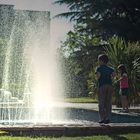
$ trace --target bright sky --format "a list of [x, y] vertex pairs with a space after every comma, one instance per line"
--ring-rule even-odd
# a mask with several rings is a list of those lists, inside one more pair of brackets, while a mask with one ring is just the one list
[[[40, 10], [46, 11], [50, 11], [51, 13], [51, 18], [55, 15], [59, 14], [60, 13], [64, 12], [68, 10], [66, 6], [60, 6], [55, 4], [54, 6], [53, 2], [56, 0], [0, 0], [0, 4], [11, 4], [15, 5], [16, 10], [17, 9], [30, 10], [37, 10], [42, 11]], [[56, 18], [51, 20], [51, 38], [53, 45], [57, 47], [58, 46], [60, 45], [60, 41], [65, 39], [67, 31], [68, 32], [71, 28], [72, 30], [72, 23], [71, 23], [67, 20], [63, 18]]]

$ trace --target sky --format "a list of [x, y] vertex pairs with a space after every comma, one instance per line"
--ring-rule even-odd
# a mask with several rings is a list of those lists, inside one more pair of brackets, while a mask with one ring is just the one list
[[73, 28], [73, 23], [69, 22], [69, 20], [64, 18], [53, 18], [54, 16], [63, 12], [64, 12], [68, 11], [68, 7], [67, 9], [66, 5], [59, 6], [58, 4], [54, 4], [52, 3], [56, 0], [0, 0], [0, 4], [10, 4], [15, 5], [16, 10], [17, 9], [28, 10], [49, 11], [50, 11], [51, 15], [51, 42], [53, 46], [59, 47], [60, 45], [60, 41], [64, 41], [66, 37], [66, 33]]

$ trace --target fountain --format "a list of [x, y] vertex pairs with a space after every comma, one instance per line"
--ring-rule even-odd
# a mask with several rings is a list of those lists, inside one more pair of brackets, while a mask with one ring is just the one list
[[[4, 35], [2, 36], [9, 40], [8, 41], [5, 52], [5, 57], [4, 61], [1, 92], [4, 98], [1, 98], [1, 112], [0, 117], [1, 115], [0, 123], [12, 124], [23, 123], [35, 123], [33, 124], [42, 123], [50, 123], [55, 121], [57, 115], [55, 114], [56, 110], [54, 109], [57, 104], [58, 107], [58, 103], [55, 100], [62, 96], [59, 94], [62, 93], [62, 86], [58, 84], [60, 79], [58, 69], [58, 63], [56, 57], [56, 48], [50, 46], [50, 12], [44, 11], [38, 11], [18, 10], [14, 9], [14, 7], [10, 5], [1, 5], [0, 7], [2, 16], [4, 20], [2, 26], [4, 30], [0, 30]], [[8, 28], [10, 24], [10, 30]], [[13, 106], [13, 100], [15, 101]], [[7, 33], [7, 35], [4, 34]]]

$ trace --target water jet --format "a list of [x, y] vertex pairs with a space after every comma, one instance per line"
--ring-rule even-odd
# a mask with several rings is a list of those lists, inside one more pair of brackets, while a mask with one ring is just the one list
[[[19, 121], [21, 123], [23, 120], [23, 123], [28, 122], [35, 123], [44, 122], [51, 122], [50, 112], [52, 112], [52, 108], [54, 108], [54, 97], [57, 98], [58, 91], [61, 92], [61, 88], [58, 84], [59, 74], [57, 67], [58, 67], [56, 56], [56, 49], [50, 46], [50, 12], [46, 11], [38, 11], [20, 10], [14, 9], [14, 6], [10, 5], [0, 5], [0, 12], [2, 16], [2, 22], [1, 33], [4, 35], [1, 37], [7, 40], [5, 47], [4, 62], [2, 63], [3, 73], [1, 80], [2, 82], [2, 87], [1, 93], [4, 89], [4, 98], [2, 98], [1, 105], [2, 106], [6, 104], [5, 108], [3, 107], [1, 109], [2, 114], [1, 115], [2, 121], [6, 122], [10, 125]], [[12, 100], [15, 100], [15, 103], [11, 108]], [[19, 105], [20, 100], [22, 102]]]

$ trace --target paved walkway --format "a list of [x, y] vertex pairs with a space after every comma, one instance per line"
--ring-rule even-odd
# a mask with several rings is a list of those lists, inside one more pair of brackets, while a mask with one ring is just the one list
[[[96, 103], [64, 103], [60, 104], [60, 106], [65, 107], [75, 108], [79, 108], [93, 110], [98, 110], [98, 104]], [[130, 106], [129, 111], [128, 115], [129, 114], [135, 113], [140, 114], [140, 105], [138, 106]], [[124, 113], [120, 111], [123, 109], [121, 108], [116, 107], [116, 105], [115, 105], [112, 106], [112, 111], [116, 113]]]

